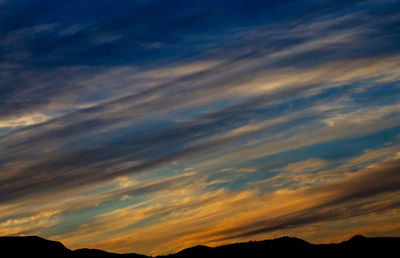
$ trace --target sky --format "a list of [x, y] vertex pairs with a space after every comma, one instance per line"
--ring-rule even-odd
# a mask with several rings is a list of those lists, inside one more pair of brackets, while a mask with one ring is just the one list
[[35, 235], [59, 241], [72, 249], [87, 247], [116, 252], [134, 252], [152, 255], [169, 253], [200, 244], [213, 246], [244, 241], [268, 239], [287, 235], [302, 238], [313, 243], [341, 242], [356, 234], [371, 236], [400, 236], [400, 12], [400, 0], [297, 1], [115, 0], [111, 1], [31, 0], [0, 0], [0, 235]]

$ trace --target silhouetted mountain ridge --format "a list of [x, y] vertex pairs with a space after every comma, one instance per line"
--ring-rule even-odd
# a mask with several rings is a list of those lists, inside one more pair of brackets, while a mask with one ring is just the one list
[[[214, 247], [200, 245], [185, 249], [177, 253], [164, 256], [170, 258], [178, 258], [185, 257], [189, 258], [212, 257], [277, 257], [290, 257], [299, 256], [311, 257], [364, 256], [368, 257], [372, 255], [382, 257], [391, 256], [397, 252], [400, 245], [400, 238], [396, 237], [390, 237], [368, 238], [363, 236], [357, 235], [344, 242], [329, 244], [312, 244], [298, 238], [290, 237], [285, 237], [269, 240], [238, 243]], [[148, 256], [137, 254], [121, 254], [111, 253], [96, 249], [83, 249], [71, 250], [67, 248], [60, 242], [47, 240], [36, 236], [29, 236], [25, 237], [0, 237], [0, 257], [10, 258], [17, 257], [24, 257], [85, 258], [115, 258], [119, 257], [130, 258], [144, 258]]]

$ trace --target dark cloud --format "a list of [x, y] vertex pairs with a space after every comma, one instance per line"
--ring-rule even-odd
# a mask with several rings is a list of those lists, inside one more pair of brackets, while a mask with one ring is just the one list
[[[218, 1], [214, 4], [161, 1], [147, 4], [132, 3], [124, 1], [110, 3], [84, 3], [68, 4], [64, 2], [55, 4], [50, 1], [28, 1], [29, 8], [24, 5], [12, 5], [6, 9], [2, 24], [8, 24], [3, 34], [7, 35], [0, 45], [0, 63], [16, 64], [16, 68], [3, 70], [0, 95], [5, 101], [0, 104], [2, 116], [36, 109], [55, 101], [54, 97], [61, 96], [66, 92], [77, 91], [83, 86], [76, 87], [76, 82], [83, 78], [80, 74], [88, 72], [75, 69], [54, 72], [54, 67], [75, 66], [84, 66], [100, 68], [126, 64], [155, 67], [165, 63], [156, 60], [164, 60], [169, 63], [188, 59], [206, 60], [212, 58], [232, 60], [239, 57], [243, 59], [260, 57], [332, 35], [353, 30], [356, 34], [350, 42], [338, 44], [332, 43], [329, 47], [310, 49], [305, 52], [295, 54], [258, 67], [251, 71], [232, 78], [238, 83], [254, 76], [257, 71], [261, 72], [272, 67], [316, 65], [343, 59], [392, 54], [397, 52], [398, 39], [398, 18], [390, 11], [395, 3], [378, 6], [353, 7], [360, 1], [339, 4], [335, 1], [324, 3], [324, 8], [316, 8], [314, 1], [304, 7], [294, 1], [283, 5], [273, 1], [257, 1], [250, 3], [239, 1], [228, 5]], [[324, 12], [338, 12], [332, 19], [336, 18], [351, 7], [365, 13], [357, 13], [352, 17], [329, 24], [330, 19]], [[300, 18], [292, 13], [303, 13], [310, 8], [318, 10], [319, 16], [315, 17], [311, 15]], [[279, 10], [289, 10], [293, 11], [290, 16], [277, 17], [275, 13]], [[312, 27], [307, 31], [307, 25], [329, 22], [327, 25]], [[71, 35], [60, 35], [63, 30], [77, 30]], [[146, 44], [164, 46], [159, 48], [145, 48]], [[239, 64], [233, 61], [225, 70]], [[64, 18], [68, 21], [59, 22], [60, 17]], [[76, 21], [71, 22], [71, 12]], [[184, 13], [180, 10], [192, 10]], [[372, 12], [369, 8], [377, 9]], [[91, 19], [89, 25], [87, 19]]]

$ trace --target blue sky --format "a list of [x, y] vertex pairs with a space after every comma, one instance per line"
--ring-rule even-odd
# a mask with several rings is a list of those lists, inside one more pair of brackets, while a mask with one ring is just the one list
[[197, 244], [213, 245], [291, 235], [317, 243], [343, 240], [355, 234], [400, 236], [399, 204], [400, 184], [400, 30], [399, 1], [181, 1], [177, 0], [131, 1], [14, 1], [2, 0], [0, 7], [0, 235], [36, 235], [61, 241], [71, 248], [89, 247], [118, 252], [135, 252], [149, 254], [169, 253]]

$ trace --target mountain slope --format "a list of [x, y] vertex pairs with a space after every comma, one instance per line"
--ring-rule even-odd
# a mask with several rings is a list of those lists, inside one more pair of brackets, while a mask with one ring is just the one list
[[47, 240], [36, 236], [18, 237], [10, 236], [12, 237], [0, 237], [0, 257], [6, 257], [4, 258], [13, 257], [58, 257], [63, 258], [72, 257], [72, 251], [68, 249], [62, 244], [60, 242]]
[[[400, 238], [390, 237], [372, 238], [368, 238], [361, 236], [356, 236], [342, 243], [332, 244], [311, 244], [298, 238], [286, 237], [270, 240], [233, 244], [215, 247], [209, 247], [201, 245], [185, 249], [175, 254], [166, 255], [169, 258], [183, 258], [242, 257], [246, 258], [259, 257], [295, 257], [299, 256], [310, 257], [338, 257], [342, 256], [349, 257], [353, 256], [358, 257], [362, 256], [393, 257], [397, 253], [400, 246]], [[146, 258], [147, 256], [136, 254], [116, 254], [94, 249], [80, 249], [72, 251], [67, 248], [59, 242], [51, 241], [38, 237], [30, 236], [32, 237], [0, 237], [0, 257], [10, 258], [17, 257], [24, 257], [85, 258]]]

